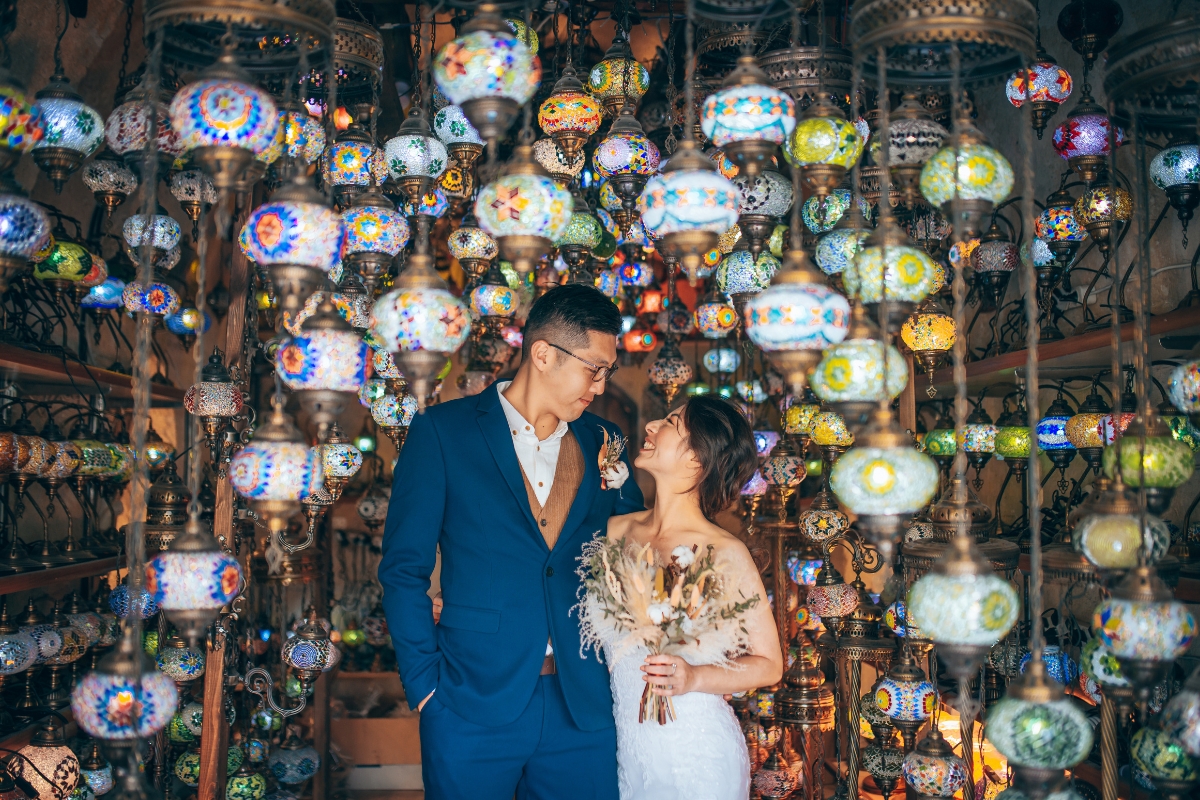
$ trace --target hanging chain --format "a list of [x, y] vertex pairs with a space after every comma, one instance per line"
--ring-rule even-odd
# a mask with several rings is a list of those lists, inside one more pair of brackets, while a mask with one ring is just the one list
[[61, 48], [61, 42], [65, 35], [68, 26], [70, 15], [68, 10], [65, 6], [64, 0], [57, 0], [56, 5], [56, 30], [60, 11], [63, 16], [61, 32], [58, 32], [53, 54], [56, 74], [62, 71]]
[[414, 28], [415, 32], [413, 50], [413, 78], [411, 90], [411, 103], [410, 108], [420, 107], [422, 102], [422, 89], [423, 77], [421, 69], [422, 47], [422, 29], [423, 25], [422, 6], [418, 5], [416, 9], [417, 20]]
[[129, 54], [131, 43], [131, 35], [133, 20], [133, 12], [134, 0], [126, 0], [125, 4], [126, 12], [125, 28], [122, 48], [122, 52], [118, 77], [118, 88], [122, 85], [126, 76], [127, 67], [129, 59]]
[[673, 12], [671, 0], [667, 0], [668, 32], [666, 43], [666, 66], [668, 81], [665, 93], [667, 108], [667, 120], [668, 134], [665, 141], [666, 152], [671, 155], [676, 149], [677, 141], [674, 130], [676, 120], [675, 113], [675, 103], [677, 96], [677, 90], [674, 83], [675, 66], [674, 61], [675, 35], [673, 24]]

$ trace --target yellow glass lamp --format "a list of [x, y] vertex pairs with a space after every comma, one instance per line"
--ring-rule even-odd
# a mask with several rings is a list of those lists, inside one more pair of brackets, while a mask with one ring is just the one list
[[905, 346], [910, 350], [929, 378], [929, 386], [925, 392], [931, 398], [937, 395], [933, 384], [933, 374], [943, 358], [954, 346], [957, 336], [955, 324], [952, 317], [939, 311], [931, 304], [926, 304], [913, 313], [901, 327], [901, 339]]

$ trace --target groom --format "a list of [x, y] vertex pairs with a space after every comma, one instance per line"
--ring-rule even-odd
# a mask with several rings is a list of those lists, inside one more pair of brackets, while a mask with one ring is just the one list
[[[621, 318], [613, 302], [591, 286], [567, 285], [552, 289], [534, 303], [525, 326], [521, 365], [512, 383], [496, 383], [481, 394], [437, 405], [414, 419], [396, 468], [379, 572], [387, 618], [407, 698], [419, 711], [424, 788], [427, 800], [586, 800], [617, 800], [616, 745], [608, 672], [595, 656], [581, 657], [578, 617], [567, 612], [577, 601], [577, 566], [583, 544], [605, 528], [608, 517], [644, 509], [642, 493], [629, 477], [629, 454], [603, 476], [599, 468], [605, 428], [611, 441], [618, 428], [585, 411], [615, 371]], [[439, 549], [443, 608], [435, 625], [428, 589]]]

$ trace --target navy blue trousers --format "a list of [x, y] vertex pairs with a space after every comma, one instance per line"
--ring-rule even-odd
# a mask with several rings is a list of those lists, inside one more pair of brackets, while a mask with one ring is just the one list
[[527, 707], [516, 721], [499, 727], [486, 727], [471, 723], [439, 703], [436, 691], [420, 713], [420, 734], [425, 800], [514, 800], [585, 800], [618, 800], [615, 727], [589, 733], [576, 727], [569, 715], [556, 674], [542, 676]]

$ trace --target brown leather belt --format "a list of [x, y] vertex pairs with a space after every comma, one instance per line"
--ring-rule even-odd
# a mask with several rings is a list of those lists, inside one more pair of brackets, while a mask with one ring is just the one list
[[545, 656], [545, 657], [540, 674], [541, 676], [557, 674], [556, 662], [553, 654]]

